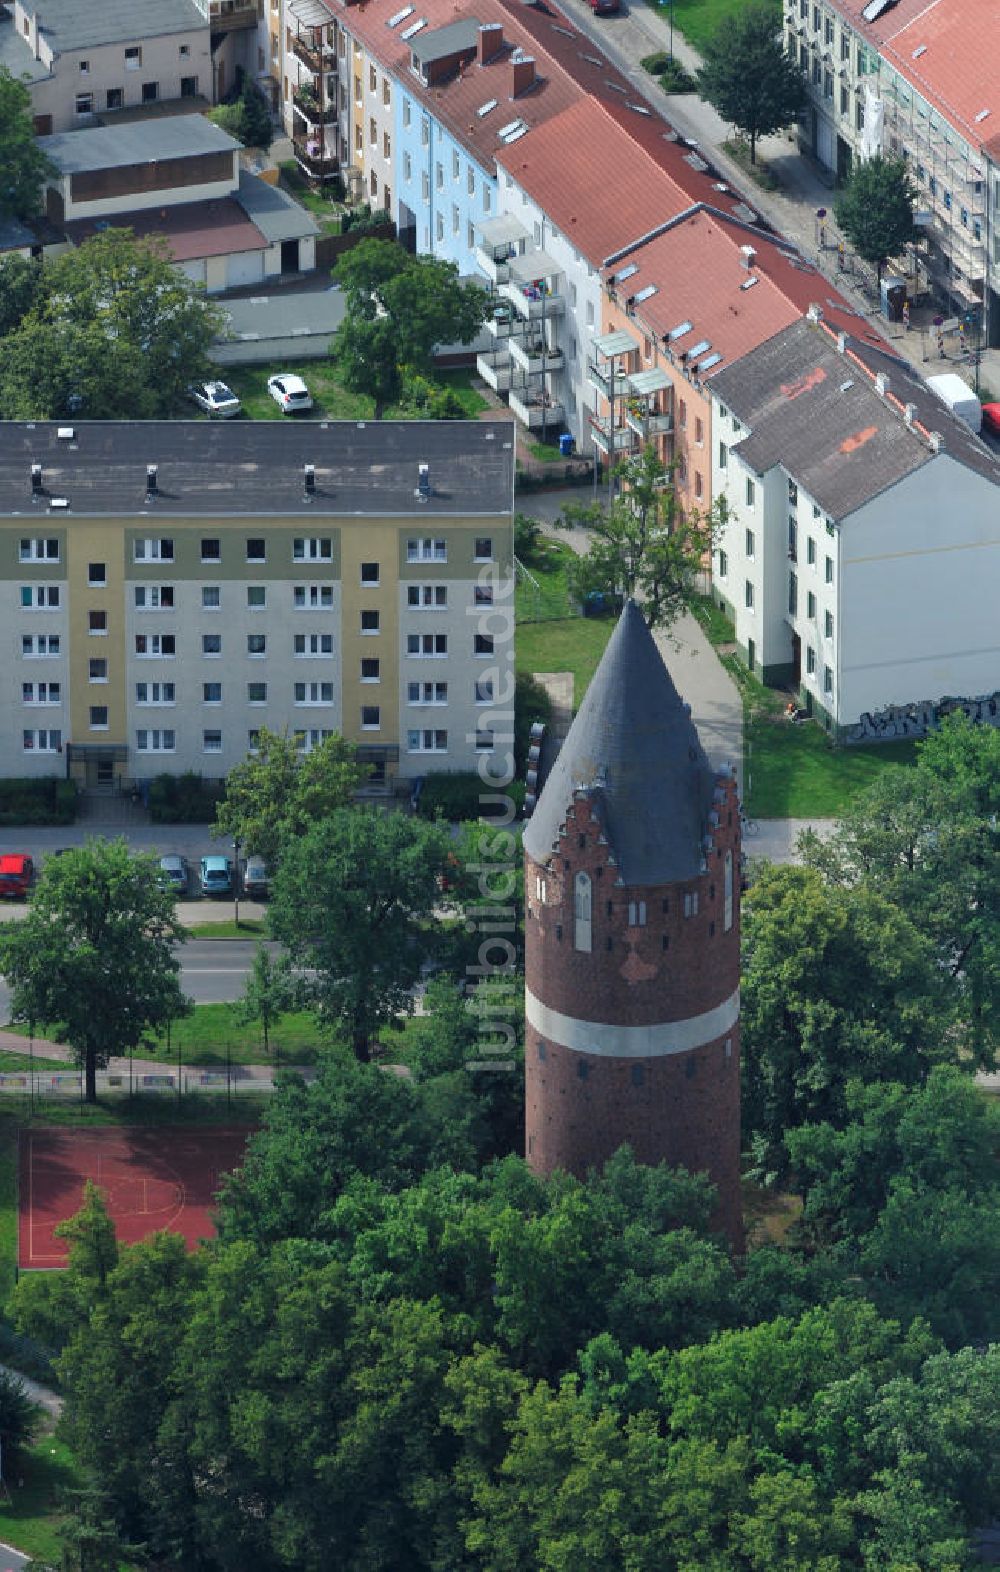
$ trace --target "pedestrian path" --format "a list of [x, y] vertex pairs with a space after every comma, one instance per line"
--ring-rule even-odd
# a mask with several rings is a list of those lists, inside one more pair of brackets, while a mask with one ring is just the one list
[[[270, 1064], [233, 1064], [228, 1072], [224, 1066], [182, 1065], [184, 1075], [205, 1071], [223, 1076], [230, 1075], [235, 1082], [259, 1082], [261, 1090], [270, 1089], [276, 1069], [292, 1069], [307, 1076], [314, 1073], [312, 1067]], [[140, 1057], [112, 1056], [101, 1075], [128, 1077], [130, 1073], [135, 1077], [173, 1075], [177, 1067], [165, 1061]], [[47, 1064], [77, 1075], [70, 1048], [48, 1040], [36, 1038], [33, 1042], [32, 1052], [41, 1065], [35, 1076], [47, 1073], [43, 1067]], [[13, 1053], [26, 1056], [29, 1052], [29, 1038], [0, 1027], [0, 1074], [3, 1074], [3, 1055]]]

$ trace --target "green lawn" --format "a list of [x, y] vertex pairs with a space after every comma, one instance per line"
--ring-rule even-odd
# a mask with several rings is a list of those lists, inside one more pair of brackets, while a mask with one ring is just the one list
[[[228, 1062], [234, 1065], [270, 1062], [265, 1055], [259, 1026], [241, 1026], [228, 1003], [197, 1005], [192, 1014], [175, 1023], [171, 1029], [169, 1050], [165, 1033], [151, 1039], [137, 1051], [136, 1057], [157, 1060], [167, 1065], [176, 1065], [179, 1053], [183, 1066], [224, 1066]], [[270, 1059], [287, 1064], [313, 1064], [317, 1049], [327, 1041], [310, 1012], [292, 1012], [282, 1018], [270, 1035]], [[21, 1036], [27, 1036], [27, 1027], [11, 1026], [9, 1030]], [[36, 1036], [45, 1038], [48, 1029], [36, 1024]], [[0, 1067], [7, 1066], [8, 1056], [0, 1054]]]
[[24, 1479], [23, 1486], [11, 1485], [10, 1502], [0, 1501], [0, 1540], [16, 1545], [20, 1550], [39, 1560], [58, 1564], [60, 1527], [68, 1519], [54, 1504], [60, 1492], [82, 1487], [84, 1480], [72, 1454], [64, 1443], [50, 1434], [24, 1454], [18, 1465], [18, 1475]]
[[[646, 0], [651, 9], [668, 21], [672, 9], [674, 26], [694, 48], [701, 50], [715, 31], [726, 24], [741, 10], [745, 9], [746, 0], [672, 0], [672, 6], [657, 0]], [[780, 19], [780, 8], [774, 4], [775, 17]]]
[[777, 817], [807, 818], [837, 816], [860, 790], [869, 785], [887, 766], [914, 762], [915, 744], [905, 741], [869, 747], [834, 747], [817, 723], [792, 724], [766, 715], [745, 720], [744, 775], [748, 811], [758, 818]]
[[[342, 384], [333, 360], [317, 359], [304, 362], [227, 367], [226, 379], [240, 398], [247, 416], [253, 419], [293, 419], [316, 418], [371, 420], [375, 406], [369, 397], [349, 392]], [[279, 371], [298, 374], [306, 383], [314, 400], [312, 416], [284, 417], [266, 389], [267, 378]], [[460, 401], [464, 416], [474, 419], [486, 406], [486, 402], [472, 386], [470, 372], [458, 370], [437, 373], [430, 380], [435, 387], [449, 387]], [[412, 408], [392, 408], [387, 411], [387, 418], [399, 419], [418, 418]]]
[[587, 618], [573, 614], [567, 588], [566, 569], [575, 554], [567, 544], [542, 539], [528, 570], [532, 579], [519, 579], [517, 590], [516, 662], [518, 671], [530, 673], [540, 671], [553, 672], [570, 670], [574, 677], [574, 709], [578, 708], [615, 625], [615, 617]]
[[342, 232], [343, 212], [343, 202], [331, 200], [329, 195], [314, 189], [302, 173], [295, 160], [287, 160], [280, 165], [282, 187], [316, 218], [323, 233], [338, 234]]

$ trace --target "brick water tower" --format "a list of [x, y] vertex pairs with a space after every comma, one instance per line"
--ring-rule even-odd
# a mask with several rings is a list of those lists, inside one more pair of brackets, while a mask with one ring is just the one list
[[628, 602], [526, 827], [526, 1154], [530, 1167], [543, 1175], [560, 1168], [582, 1176], [627, 1143], [642, 1164], [666, 1163], [708, 1173], [719, 1194], [717, 1221], [738, 1252], [743, 1248], [740, 1184], [739, 955], [740, 821], [736, 779], [712, 768], [638, 607]]

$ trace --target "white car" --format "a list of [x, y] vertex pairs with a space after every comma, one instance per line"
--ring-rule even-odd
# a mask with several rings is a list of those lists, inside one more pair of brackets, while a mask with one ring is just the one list
[[305, 382], [297, 374], [286, 373], [269, 377], [267, 384], [268, 392], [277, 403], [283, 414], [291, 414], [312, 409], [313, 402]]
[[192, 384], [188, 390], [189, 395], [196, 404], [211, 417], [227, 418], [241, 414], [241, 401], [223, 381], [209, 381]]

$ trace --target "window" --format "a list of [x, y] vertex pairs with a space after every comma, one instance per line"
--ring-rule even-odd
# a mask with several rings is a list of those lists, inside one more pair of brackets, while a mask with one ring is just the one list
[[332, 729], [328, 728], [297, 729], [294, 734], [296, 745], [299, 750], [307, 753], [333, 735]]
[[375, 683], [380, 681], [380, 662], [378, 658], [361, 658], [361, 673], [360, 680], [364, 683]]
[[754, 586], [751, 580], [745, 580], [745, 604], [746, 608], [752, 610], [754, 606]]
[[424, 116], [421, 121], [421, 142], [423, 146], [429, 146], [430, 140], [430, 123], [428, 118]]
[[438, 190], [443, 189], [444, 181], [444, 173], [442, 164], [439, 161], [435, 166], [435, 185]]
[[816, 618], [817, 604], [815, 594], [811, 591], [807, 593], [807, 619], [812, 620]]
[[444, 682], [409, 682], [407, 686], [407, 703], [413, 705], [422, 704], [427, 705], [431, 704], [442, 705], [447, 703], [448, 691], [448, 684]]
[[746, 506], [751, 507], [755, 506], [755, 482], [749, 477], [746, 478]]
[[61, 684], [57, 682], [24, 682], [22, 686], [22, 701], [26, 704], [56, 705], [61, 703]]
[[202, 684], [203, 698], [203, 703], [208, 704], [220, 704], [222, 701], [222, 682], [207, 682]]
[[27, 729], [22, 732], [22, 742], [23, 750], [47, 753], [53, 753], [60, 752], [62, 747], [61, 730], [45, 729], [31, 730]]
[[260, 682], [252, 682], [247, 684], [247, 695], [248, 703], [254, 705], [260, 705], [267, 703], [267, 687], [266, 683]]
[[135, 651], [137, 656], [141, 658], [171, 658], [175, 656], [175, 634], [140, 634], [135, 636]]
[[816, 543], [813, 537], [807, 537], [807, 564], [813, 566], [816, 564]]
[[788, 612], [790, 616], [795, 616], [797, 612], [798, 599], [797, 598], [797, 576], [794, 572], [790, 572], [788, 583]]
[[425, 169], [421, 174], [421, 196], [424, 203], [430, 202], [430, 178], [428, 173]]
[[362, 585], [378, 586], [380, 580], [380, 566], [378, 562], [363, 562], [360, 567], [360, 581]]
[[219, 538], [201, 538], [201, 562], [216, 562], [221, 560], [221, 543]]
[[477, 606], [492, 606], [494, 603], [494, 591], [492, 585], [478, 584], [474, 586], [474, 604]]
[[222, 752], [222, 734], [220, 730], [203, 730], [203, 751], [206, 753]]
[[384, 107], [389, 107], [391, 102], [391, 93], [390, 84], [388, 78], [383, 78], [382, 87], [382, 99]]
[[411, 753], [432, 752], [446, 752], [448, 744], [448, 734], [446, 730], [436, 729], [418, 729], [407, 731], [407, 751]]
[[467, 191], [470, 196], [475, 196], [475, 173], [473, 168], [470, 164], [467, 168]]
[[22, 657], [52, 657], [60, 655], [60, 635], [22, 635]]
[[415, 540], [411, 539], [407, 541], [407, 562], [433, 561], [442, 562], [447, 561], [447, 543], [443, 540], [426, 538]]
[[90, 67], [88, 59], [81, 59], [79, 62], [79, 70], [81, 74], [85, 75], [89, 74]]
[[221, 588], [217, 586], [202, 586], [202, 610], [212, 611], [221, 609]]
[[134, 46], [130, 47], [126, 47], [124, 52], [125, 70], [136, 70], [140, 68], [142, 63], [142, 51], [141, 46]]
[[590, 876], [584, 872], [578, 872], [574, 879], [574, 949], [588, 953], [592, 951], [592, 886]]
[[695, 417], [695, 441], [696, 445], [703, 446], [704, 442], [704, 425], [701, 417]]
[[383, 157], [387, 160], [391, 160], [391, 140], [388, 132], [383, 132]]
[[262, 585], [248, 585], [247, 590], [247, 605], [249, 610], [262, 610], [266, 608], [266, 587]]
[[476, 729], [474, 746], [476, 751], [482, 753], [492, 752], [494, 745], [494, 735], [492, 729], [483, 727]]
[[173, 705], [175, 701], [175, 684], [171, 682], [138, 682], [136, 686], [136, 704], [144, 706], [154, 706]]
[[248, 731], [248, 752], [255, 753], [259, 752], [260, 738], [260, 729], [253, 728]]
[[718, 553], [718, 577], [723, 578], [727, 577], [728, 567], [728, 559], [726, 551], [721, 548]]
[[142, 91], [141, 95], [143, 103], [150, 102], [155, 102], [158, 97], [158, 82], [144, 82], [142, 85]]
[[834, 635], [834, 620], [833, 615], [830, 611], [826, 611], [824, 619], [824, 634], [827, 639], [832, 639]]
[[108, 728], [108, 706], [89, 706], [89, 725], [91, 730], [100, 730]]
[[36, 585], [34, 586], [22, 586], [20, 592], [20, 601], [22, 609], [52, 610], [60, 608], [60, 588], [56, 585]]
[[371, 635], [380, 633], [380, 612], [375, 609], [361, 610], [360, 619], [360, 625], [361, 633], [365, 635]]
[[686, 919], [697, 915], [699, 908], [699, 895], [698, 891], [684, 893], [683, 914]]
[[333, 700], [333, 684], [329, 682], [321, 682], [303, 683], [294, 683], [294, 701], [296, 705], [308, 705], [331, 704]]
[[134, 543], [134, 562], [151, 561], [173, 561], [174, 555], [174, 546], [172, 538], [137, 539]]
[[494, 699], [494, 690], [493, 679], [476, 680], [474, 687], [475, 699], [475, 704], [491, 704]]
[[293, 586], [293, 605], [296, 610], [311, 609], [332, 609], [333, 603], [333, 586], [325, 585]]
[[262, 538], [248, 538], [246, 545], [246, 562], [266, 562], [266, 541]]
[[82, 93], [75, 96], [75, 111], [77, 115], [90, 115], [93, 111], [93, 95], [90, 93]]
[[797, 561], [797, 525], [794, 515], [788, 515], [788, 555], [790, 560]]
[[411, 156], [408, 152], [404, 152], [403, 159], [403, 176], [404, 182], [409, 183], [412, 178], [412, 165]]
[[197, 76], [185, 76], [180, 78], [180, 94], [181, 98], [195, 98], [198, 94], [198, 80]]
[[88, 630], [91, 635], [106, 635], [108, 631], [108, 615], [106, 611], [100, 610], [89, 610], [88, 615]]
[[135, 607], [139, 610], [161, 610], [174, 608], [174, 587], [170, 585], [135, 585], [133, 590]]
[[376, 93], [378, 84], [377, 71], [374, 65], [369, 65], [369, 92]]
[[439, 212], [436, 216], [435, 229], [436, 240], [441, 241], [444, 237], [444, 221], [442, 216]]
[[815, 649], [811, 647], [807, 647], [806, 656], [806, 669], [808, 675], [815, 675], [817, 662]]
[[188, 58], [190, 55], [190, 46], [186, 44], [179, 45], [179, 58]]
[[411, 102], [404, 96], [403, 105], [403, 123], [405, 127], [409, 128], [411, 124], [412, 110]]
[[477, 562], [488, 562], [493, 560], [493, 548], [492, 537], [480, 537], [475, 540], [474, 559]]
[[107, 582], [106, 575], [106, 565], [103, 563], [90, 563], [88, 566], [88, 585], [91, 587], [105, 587]]
[[494, 635], [475, 634], [474, 639], [474, 654], [478, 657], [491, 657], [494, 653]]
[[719, 443], [719, 467], [723, 469], [727, 468], [728, 454], [728, 450], [727, 445], [721, 441]]
[[733, 854], [731, 850], [726, 850], [724, 864], [724, 915], [723, 922], [725, 932], [732, 929], [734, 917], [734, 865]]
[[407, 588], [407, 604], [410, 609], [447, 609], [447, 586], [437, 585], [409, 584]]
[[89, 663], [89, 682], [94, 683], [104, 683], [108, 681], [108, 663], [106, 658], [90, 658]]
[[753, 530], [747, 529], [745, 532], [745, 554], [748, 559], [753, 559], [755, 552], [755, 538]]
[[647, 918], [647, 909], [645, 901], [629, 901], [628, 906], [628, 926], [632, 927], [641, 926], [646, 926]]
[[376, 705], [364, 705], [361, 710], [361, 726], [363, 730], [380, 730], [380, 707]]
[[695, 496], [699, 499], [703, 497], [703, 478], [701, 472], [697, 471], [695, 474]]
[[203, 634], [201, 639], [202, 655], [208, 657], [219, 657], [222, 653], [222, 634]]
[[833, 674], [832, 669], [828, 666], [824, 666], [824, 693], [828, 695], [832, 694], [833, 690]]
[[834, 580], [834, 568], [833, 559], [828, 556], [825, 559], [825, 583], [832, 584]]
[[171, 729], [162, 730], [158, 729], [138, 729], [136, 735], [138, 752], [173, 752], [175, 748], [175, 731]]
[[124, 94], [122, 88], [118, 87], [116, 88], [109, 88], [106, 93], [106, 109], [110, 111], [121, 109], [124, 103]]
[[261, 658], [266, 656], [266, 635], [262, 634], [247, 634], [247, 653], [250, 658]]
[[305, 658], [330, 657], [333, 651], [333, 634], [294, 634], [293, 639], [293, 652], [296, 657]]
[[448, 652], [448, 645], [447, 634], [426, 634], [408, 633], [406, 644], [406, 652], [408, 656], [424, 658], [445, 657]]
[[20, 538], [19, 561], [24, 562], [44, 561], [49, 562], [58, 562], [60, 557], [59, 540], [54, 538]]

